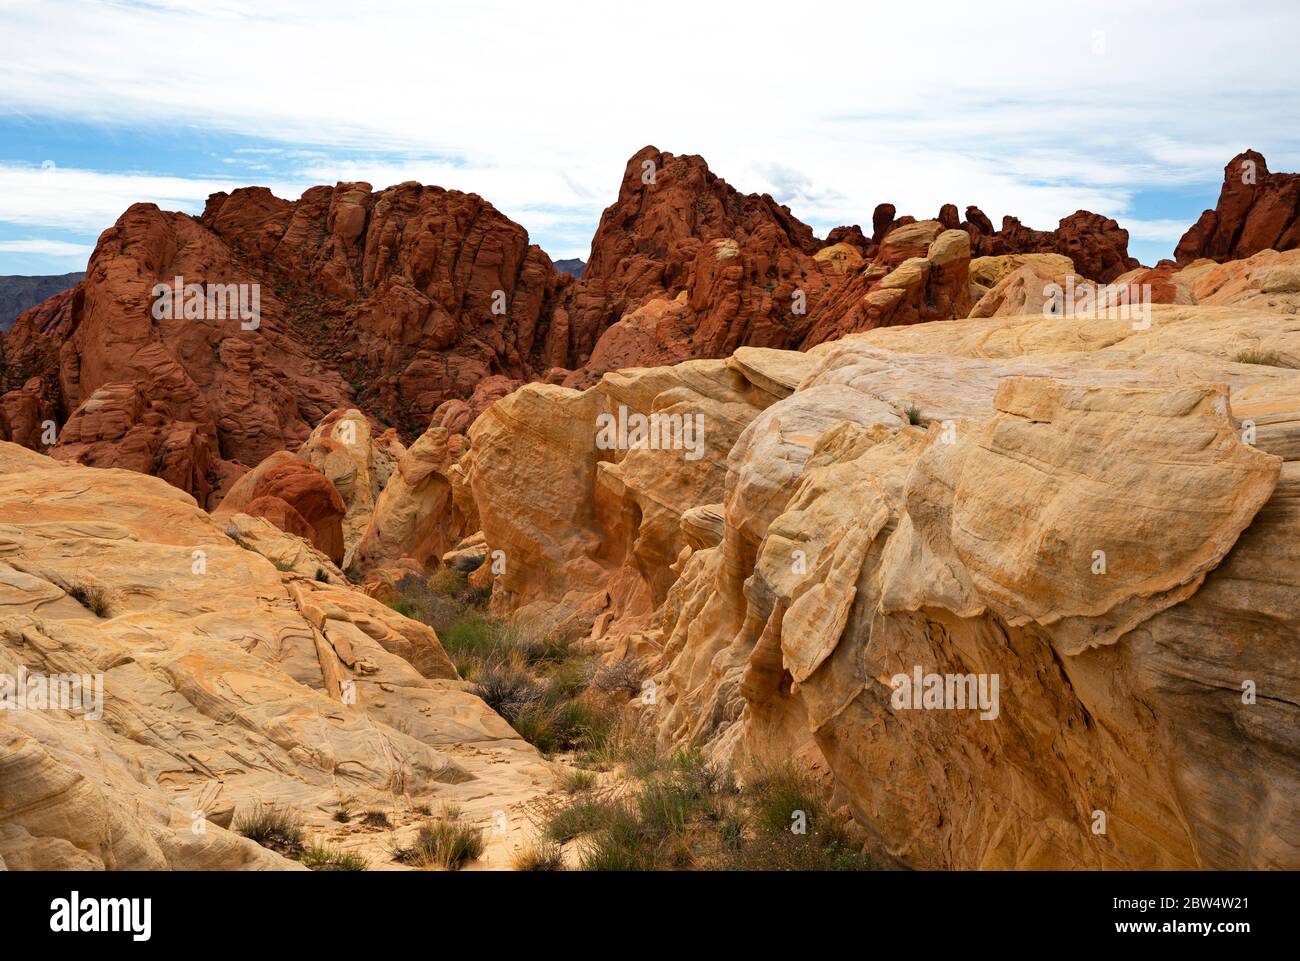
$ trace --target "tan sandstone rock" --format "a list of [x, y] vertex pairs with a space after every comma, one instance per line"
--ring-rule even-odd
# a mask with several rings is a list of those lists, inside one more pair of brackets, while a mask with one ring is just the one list
[[30, 706], [0, 712], [0, 853], [9, 869], [280, 869], [298, 866], [229, 830], [232, 818], [262, 802], [293, 808], [303, 817], [309, 837], [341, 840], [379, 866], [387, 861], [381, 836], [342, 836], [331, 814], [346, 802], [413, 814], [412, 805], [455, 801], [469, 822], [489, 825], [495, 809], [514, 811], [550, 781], [541, 756], [459, 681], [433, 631], [331, 578], [329, 583], [279, 570], [257, 550], [240, 544], [253, 533], [257, 540], [291, 539], [245, 514], [214, 521], [177, 488], [134, 472], [70, 465], [0, 442], [0, 673], [103, 675], [101, 711]]

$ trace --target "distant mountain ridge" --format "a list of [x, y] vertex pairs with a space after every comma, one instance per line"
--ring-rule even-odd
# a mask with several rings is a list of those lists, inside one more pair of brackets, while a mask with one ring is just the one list
[[0, 276], [0, 331], [8, 332], [20, 313], [40, 303], [49, 297], [74, 286], [84, 278], [85, 272], [74, 272], [60, 275], [24, 276], [20, 275]]
[[562, 273], [568, 274], [576, 278], [581, 278], [586, 265], [583, 260], [576, 258], [555, 261], [554, 266], [556, 270]]

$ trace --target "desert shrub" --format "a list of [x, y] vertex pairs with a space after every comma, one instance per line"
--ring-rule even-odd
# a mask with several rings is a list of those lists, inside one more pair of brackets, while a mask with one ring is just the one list
[[591, 680], [590, 685], [595, 692], [603, 694], [622, 691], [634, 696], [640, 693], [643, 679], [644, 667], [639, 659], [629, 658], [597, 670]]
[[599, 830], [583, 841], [579, 859], [580, 868], [584, 871], [654, 871], [659, 865], [654, 847], [647, 842], [644, 829], [634, 813], [622, 805], [612, 805]]
[[470, 608], [485, 608], [491, 597], [492, 588], [490, 583], [482, 585], [476, 586], [471, 584], [455, 596], [459, 602]]
[[569, 655], [550, 666], [547, 676], [548, 685], [559, 695], [568, 698], [578, 697], [588, 688], [592, 675], [590, 657]]
[[617, 768], [634, 777], [646, 777], [662, 768], [668, 759], [660, 750], [653, 735], [636, 727], [635, 723], [620, 715], [611, 712], [598, 716], [600, 723], [594, 723], [579, 755], [580, 763], [598, 770], [611, 770]]
[[389, 605], [405, 616], [418, 620], [430, 626], [441, 635], [446, 628], [464, 615], [462, 607], [452, 598], [432, 590], [427, 580], [414, 574], [407, 574], [395, 584], [396, 597]]
[[226, 526], [222, 531], [241, 548], [248, 550], [252, 549], [251, 545], [244, 539], [243, 535], [237, 527], [232, 524]]
[[508, 656], [502, 657], [498, 656], [481, 664], [474, 672], [474, 692], [512, 726], [527, 713], [533, 713], [540, 704], [545, 692], [544, 685], [534, 678], [521, 658]]
[[[616, 799], [583, 791], [561, 801], [552, 801], [541, 823], [544, 836], [558, 844], [576, 842], [581, 870], [668, 870], [681, 869], [826, 871], [871, 869], [874, 865], [851, 844], [826, 811], [815, 784], [788, 766], [758, 772], [743, 791], [738, 790], [729, 771], [709, 764], [697, 750], [680, 750], [658, 762], [657, 769], [644, 778], [633, 794]], [[806, 832], [795, 834], [793, 812], [804, 811]]]
[[905, 414], [910, 425], [920, 425], [922, 422], [921, 414], [918, 406], [914, 403], [910, 403], [905, 410]]
[[591, 771], [580, 769], [569, 771], [562, 779], [561, 784], [562, 790], [569, 794], [577, 794], [593, 789], [597, 783], [596, 775]]
[[331, 846], [319, 844], [313, 844], [302, 851], [299, 859], [301, 863], [313, 870], [320, 871], [365, 871], [368, 867], [368, 861], [359, 855]]
[[788, 831], [781, 835], [762, 834], [744, 840], [738, 845], [723, 849], [723, 856], [715, 865], [721, 869], [743, 871], [854, 871], [873, 870], [874, 866], [868, 858], [838, 838], [829, 838], [812, 834], [798, 836]]
[[561, 849], [559, 845], [542, 842], [522, 849], [515, 854], [512, 859], [512, 868], [517, 871], [564, 871], [564, 863]]
[[583, 870], [651, 870], [689, 868], [709, 863], [710, 852], [721, 847], [718, 825], [727, 807], [734, 804], [735, 793], [729, 777], [708, 766], [697, 752], [679, 752], [661, 763], [660, 768], [640, 784], [632, 795], [619, 798], [599, 794], [585, 784], [567, 800], [553, 801], [540, 822], [544, 836], [559, 844], [577, 840], [579, 867]]
[[289, 857], [296, 857], [303, 851], [303, 836], [300, 819], [292, 810], [258, 802], [249, 813], [237, 818], [233, 826], [236, 832], [271, 850]]
[[388, 829], [392, 826], [387, 814], [381, 811], [373, 810], [365, 813], [361, 819], [361, 823], [367, 827], [379, 829]]
[[643, 834], [649, 839], [660, 841], [683, 831], [694, 813], [699, 799], [687, 784], [675, 777], [649, 780], [638, 792], [635, 799], [639, 825]]
[[504, 629], [481, 616], [472, 614], [451, 621], [438, 631], [440, 640], [449, 657], [458, 664], [464, 661], [483, 660], [494, 657], [500, 657], [508, 653], [509, 646]]
[[544, 825], [544, 834], [551, 840], [562, 844], [581, 836], [604, 828], [620, 815], [622, 808], [617, 802], [597, 799], [580, 798], [558, 808], [552, 812]]
[[438, 569], [428, 580], [429, 589], [435, 593], [448, 597], [454, 598], [463, 593], [468, 586], [468, 579], [466, 573], [449, 566]]
[[[726, 846], [725, 867], [735, 870], [822, 871], [872, 870], [875, 865], [854, 847], [830, 815], [815, 784], [791, 766], [785, 765], [759, 770], [751, 779], [742, 794], [744, 809], [754, 829], [752, 836]], [[803, 833], [795, 833], [795, 812], [803, 812]]]
[[1286, 366], [1276, 352], [1264, 352], [1256, 350], [1245, 350], [1240, 352], [1234, 357], [1234, 361], [1238, 363], [1282, 367]]
[[803, 812], [810, 833], [828, 819], [816, 788], [814, 784], [790, 766], [780, 766], [760, 770], [753, 776], [746, 788], [745, 794], [755, 826], [759, 831], [770, 834], [788, 833], [795, 822], [795, 812]]
[[508, 626], [505, 630], [503, 641], [507, 649], [519, 652], [531, 665], [556, 664], [563, 662], [569, 655], [568, 644], [553, 634], [532, 626], [515, 624]]
[[478, 859], [485, 849], [481, 830], [442, 820], [435, 820], [421, 827], [411, 847], [396, 850], [394, 860], [423, 867], [438, 867], [450, 870], [458, 870], [470, 861]]
[[72, 597], [82, 606], [88, 609], [98, 617], [102, 618], [107, 616], [109, 609], [109, 605], [106, 592], [101, 588], [88, 585], [75, 585], [68, 588], [67, 593]]

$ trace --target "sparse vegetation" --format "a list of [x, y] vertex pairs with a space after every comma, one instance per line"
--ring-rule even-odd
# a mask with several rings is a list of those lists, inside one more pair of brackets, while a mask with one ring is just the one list
[[67, 593], [83, 607], [87, 608], [97, 617], [102, 618], [107, 617], [109, 610], [109, 605], [106, 592], [101, 588], [95, 586], [81, 585], [75, 585], [68, 588]]
[[368, 867], [368, 861], [359, 855], [329, 845], [313, 844], [302, 851], [298, 859], [303, 864], [314, 871], [365, 871]]
[[1238, 363], [1282, 367], [1286, 366], [1277, 353], [1254, 350], [1245, 350], [1240, 352], [1234, 357], [1234, 361]]
[[520, 850], [512, 857], [512, 868], [517, 871], [559, 871], [564, 870], [564, 864], [562, 850], [559, 846], [554, 844], [540, 843]]
[[349, 823], [352, 819], [355, 799], [349, 797], [341, 800], [337, 808], [332, 816], [334, 821], [344, 824]]
[[222, 530], [227, 536], [239, 546], [246, 550], [252, 550], [251, 546], [244, 538], [238, 528], [232, 524], [227, 526]]
[[[531, 743], [546, 753], [571, 751], [578, 767], [559, 779], [561, 792], [536, 802], [532, 815], [541, 838], [513, 858], [518, 870], [564, 870], [564, 845], [575, 844], [571, 857], [582, 870], [857, 870], [871, 867], [825, 809], [816, 786], [790, 768], [753, 773], [741, 790], [728, 772], [715, 769], [696, 751], [665, 752], [652, 734], [620, 710], [628, 698], [639, 695], [647, 667], [634, 659], [595, 669], [591, 658], [577, 655], [548, 633], [504, 625], [488, 616], [479, 599], [469, 596], [463, 573], [447, 570], [428, 580], [404, 577], [392, 607], [433, 626], [461, 675], [473, 683], [475, 692]], [[455, 869], [482, 855], [482, 832], [457, 823], [447, 808], [421, 828], [413, 843], [392, 853], [400, 863]], [[617, 772], [609, 786], [603, 786], [595, 771]], [[920, 423], [919, 409], [909, 406], [909, 421]]]
[[910, 425], [920, 425], [922, 422], [921, 413], [919, 408], [914, 402], [909, 404], [905, 410], [905, 414]]
[[251, 811], [236, 820], [233, 826], [236, 832], [265, 847], [287, 857], [297, 858], [303, 853], [303, 834], [299, 817], [292, 810], [274, 805], [258, 802]]
[[596, 732], [590, 746], [578, 753], [578, 761], [585, 766], [600, 771], [619, 769], [628, 776], [644, 778], [662, 769], [668, 761], [653, 737], [624, 718], [617, 719], [607, 718], [604, 727]]
[[411, 847], [395, 849], [392, 858], [400, 863], [428, 868], [435, 867], [457, 871], [467, 863], [480, 857], [484, 849], [482, 833], [479, 829], [456, 824], [447, 820], [437, 819], [421, 827]]
[[575, 794], [591, 790], [596, 786], [597, 780], [596, 776], [591, 770], [577, 769], [568, 773], [562, 780], [562, 789], [569, 794]]
[[483, 606], [487, 596], [469, 587], [464, 573], [447, 567], [426, 580], [409, 574], [397, 584], [399, 594], [389, 605], [402, 614], [432, 625], [461, 676], [475, 683], [475, 692], [531, 743], [547, 753], [596, 747], [608, 725], [607, 712], [585, 695], [592, 676], [589, 658], [571, 655], [567, 644], [549, 632], [518, 625], [506, 625], [489, 617]]
[[628, 658], [597, 670], [591, 681], [591, 688], [600, 693], [610, 693], [621, 690], [633, 695], [640, 694], [644, 673], [644, 669], [639, 659]]
[[815, 785], [789, 767], [755, 774], [744, 789], [738, 789], [729, 773], [710, 766], [697, 752], [679, 751], [663, 761], [660, 769], [644, 778], [635, 793], [617, 797], [582, 793], [540, 812], [541, 833], [553, 845], [576, 844], [579, 868], [590, 871], [625, 870], [870, 870], [871, 862], [858, 852], [826, 810]]
[[379, 829], [388, 829], [392, 827], [391, 822], [386, 813], [375, 810], [365, 812], [360, 822], [367, 827]]

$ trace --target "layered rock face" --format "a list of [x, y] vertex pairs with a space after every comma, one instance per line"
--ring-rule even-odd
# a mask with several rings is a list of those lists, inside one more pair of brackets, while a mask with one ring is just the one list
[[[54, 457], [157, 473], [214, 507], [234, 479], [275, 451], [297, 448], [328, 413], [359, 398], [369, 412], [417, 437], [445, 399], [470, 397], [480, 383], [504, 371], [518, 383], [539, 368], [539, 322], [556, 288], [567, 282], [521, 229], [476, 196], [406, 183], [375, 194], [363, 183], [310, 189], [297, 203], [279, 200], [262, 187], [214, 195], [201, 219], [161, 212], [151, 205], [136, 205], [102, 236], [82, 285], [22, 317], [4, 343], [9, 377], [39, 378], [43, 414], [74, 429], [54, 446]], [[155, 317], [155, 284], [172, 285], [177, 276], [209, 292], [199, 316]], [[209, 285], [257, 292], [260, 314], [254, 322], [215, 307]]]
[[[692, 743], [741, 769], [794, 757], [827, 775], [835, 798], [882, 861], [918, 868], [1298, 868], [1300, 836], [1293, 798], [1300, 787], [1300, 679], [1292, 649], [1300, 624], [1300, 469], [1300, 330], [1285, 304], [1272, 308], [1157, 305], [1148, 327], [1123, 319], [1044, 318], [1036, 309], [962, 321], [881, 328], [798, 352], [743, 347], [730, 358], [609, 374], [587, 392], [533, 384], [500, 401], [472, 427], [465, 470], [489, 549], [505, 552], [492, 597], [498, 609], [583, 631], [606, 661], [636, 659], [658, 692], [627, 707], [666, 744]], [[699, 443], [603, 445], [601, 429], [621, 406], [629, 424], [637, 414], [701, 415]], [[1052, 276], [1065, 265], [1038, 260], [1003, 269], [995, 287], [1024, 269]], [[1270, 356], [1269, 363], [1237, 363], [1243, 350]]]
[[1266, 250], [1285, 251], [1300, 247], [1300, 174], [1270, 172], [1264, 157], [1258, 151], [1246, 150], [1232, 159], [1224, 168], [1224, 180], [1215, 209], [1205, 211], [1180, 239], [1174, 256], [1181, 266], [1201, 258], [1223, 261], [1245, 259]]
[[[434, 631], [351, 589], [323, 555], [258, 518], [236, 513], [215, 521], [171, 485], [132, 472], [72, 466], [0, 441], [0, 673], [9, 697], [25, 677], [23, 705], [0, 711], [0, 868], [14, 869], [292, 869], [300, 866], [230, 830], [233, 819], [264, 803], [294, 807], [318, 836], [340, 830], [330, 815], [342, 805], [381, 805], [387, 810], [450, 801], [464, 806], [466, 817], [484, 821], [535, 796], [552, 775], [538, 754], [459, 680]], [[56, 675], [86, 678], [82, 691], [99, 690], [99, 703], [51, 703], [37, 692], [40, 679]], [[388, 858], [359, 836], [341, 842], [377, 862]]]

